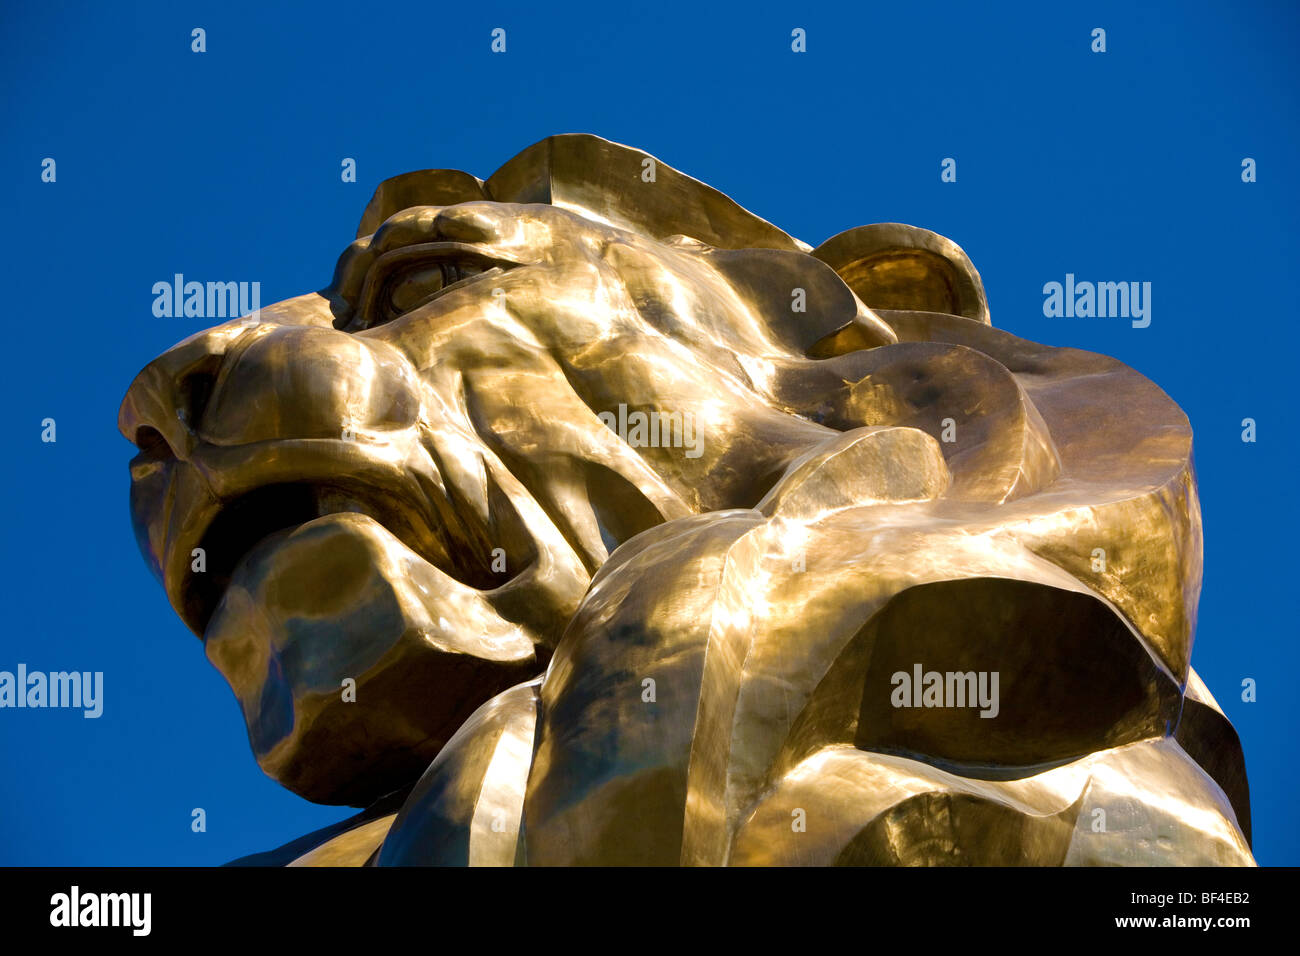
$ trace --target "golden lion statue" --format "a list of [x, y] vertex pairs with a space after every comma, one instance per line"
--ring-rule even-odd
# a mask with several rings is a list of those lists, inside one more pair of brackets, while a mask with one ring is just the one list
[[412, 864], [1252, 864], [1245, 772], [1237, 735], [1189, 664], [1203, 560], [1189, 421], [1158, 387], [1117, 360], [1033, 343], [992, 328], [979, 274], [956, 244], [925, 230], [891, 223], [854, 228], [812, 248], [647, 154], [591, 136], [565, 134], [527, 148], [485, 181], [448, 169], [414, 172], [381, 183], [328, 286], [192, 336], [151, 362], [129, 388], [118, 424], [140, 451], [132, 463], [131, 511], [144, 556], [240, 701], [253, 751], [267, 774], [311, 801], [367, 807], [355, 818], [248, 862]]

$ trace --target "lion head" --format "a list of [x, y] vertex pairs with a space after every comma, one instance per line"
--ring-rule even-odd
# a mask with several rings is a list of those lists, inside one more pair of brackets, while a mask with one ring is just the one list
[[[188, 338], [147, 365], [125, 395], [118, 427], [140, 450], [131, 465], [131, 510], [142, 552], [240, 702], [254, 753], [266, 773], [309, 800], [360, 805], [413, 783], [477, 711], [550, 668], [529, 705], [539, 707], [513, 832], [527, 797], [537, 859], [610, 860], [614, 843], [680, 861], [717, 862], [777, 852], [761, 818], [779, 787], [795, 788], [838, 747], [913, 762], [967, 779], [1029, 775], [1101, 752], [1168, 738], [1178, 730], [1200, 577], [1200, 534], [1186, 418], [1156, 386], [1109, 358], [1034, 345], [991, 328], [980, 277], [959, 247], [934, 233], [893, 223], [857, 228], [812, 248], [646, 154], [590, 136], [555, 136], [522, 152], [486, 181], [452, 170], [419, 171], [381, 183], [328, 286]], [[1012, 679], [996, 734], [977, 719], [890, 710], [888, 676], [921, 654], [925, 667], [997, 665]], [[935, 786], [888, 787], [875, 766], [834, 771], [895, 795], [835, 838], [834, 854], [866, 858], [899, 800], [932, 799]], [[678, 709], [649, 728], [640, 685], [657, 674]], [[634, 790], [657, 808], [641, 821], [595, 824]], [[946, 789], [947, 813], [963, 800], [1003, 805], [1027, 798]]]

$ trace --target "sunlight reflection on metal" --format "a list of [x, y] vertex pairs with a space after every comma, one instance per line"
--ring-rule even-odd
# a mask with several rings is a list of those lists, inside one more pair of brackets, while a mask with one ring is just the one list
[[978, 272], [950, 239], [900, 223], [856, 227], [813, 249], [661, 162], [646, 182], [641, 152], [591, 136], [555, 136], [522, 152], [484, 182], [459, 171], [425, 170], [382, 182], [326, 289], [262, 308], [255, 326], [235, 321], [181, 342], [142, 370], [121, 405], [119, 429], [136, 444], [130, 505], [140, 544], [172, 603], [234, 689], [262, 769], [309, 800], [364, 806], [394, 791], [411, 791], [398, 815], [368, 820], [297, 862], [535, 864], [1250, 864], [1248, 793], [1237, 735], [1189, 667], [1203, 555], [1188, 419], [1158, 387], [1112, 358], [1029, 342], [993, 328]]

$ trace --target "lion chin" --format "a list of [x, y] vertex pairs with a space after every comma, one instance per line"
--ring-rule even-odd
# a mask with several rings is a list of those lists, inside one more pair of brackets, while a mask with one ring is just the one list
[[254, 862], [421, 864], [1250, 863], [1248, 790], [1237, 735], [1189, 664], [1203, 551], [1188, 420], [1170, 399], [1140, 374], [1105, 356], [1038, 345], [992, 329], [980, 275], [957, 245], [929, 231], [891, 223], [854, 228], [812, 248], [653, 157], [590, 135], [561, 135], [529, 147], [485, 181], [450, 169], [413, 172], [381, 183], [328, 286], [190, 337], [154, 360], [134, 380], [120, 408], [119, 429], [139, 450], [131, 465], [131, 514], [143, 555], [237, 697], [263, 771], [308, 800], [367, 808], [351, 820]]

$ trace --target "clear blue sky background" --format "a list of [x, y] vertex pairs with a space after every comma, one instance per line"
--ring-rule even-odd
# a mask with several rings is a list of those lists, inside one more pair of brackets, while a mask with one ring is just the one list
[[[591, 132], [647, 150], [813, 244], [856, 224], [898, 220], [934, 229], [963, 245], [983, 275], [995, 325], [1032, 340], [1110, 353], [1154, 379], [1185, 409], [1193, 423], [1206, 531], [1205, 582], [1193, 661], [1243, 737], [1251, 782], [1257, 859], [1263, 864], [1300, 864], [1294, 801], [1297, 779], [1295, 288], [1297, 261], [1297, 15], [1294, 3], [897, 3], [682, 5], [657, 1], [590, 5], [383, 3], [5, 4], [0, 26], [6, 364], [0, 378], [4, 434], [1, 668], [103, 670], [107, 706], [99, 721], [72, 711], [0, 710], [0, 864], [212, 864], [277, 845], [352, 812], [308, 804], [264, 777], [250, 756], [236, 703], [139, 559], [127, 514], [129, 444], [115, 432], [117, 405], [134, 374], [159, 352], [208, 322], [152, 316], [152, 283], [172, 277], [261, 281], [263, 303], [324, 286], [377, 181], [412, 168], [453, 167], [485, 177], [522, 148], [553, 132]], [[1120, 319], [1044, 319], [1042, 285], [1070, 272], [1082, 279], [1152, 281], [1153, 324], [1139, 331]], [[359, 183], [340, 182], [341, 158], [358, 159]], [[958, 183], [940, 183], [942, 158], [958, 159]], [[489, 32], [507, 28], [508, 53], [491, 54]], [[807, 29], [808, 53], [790, 52], [791, 28]], [[1107, 29], [1108, 53], [1090, 52], [1091, 28]], [[1259, 442], [1240, 441], [1242, 418], [1258, 419]], [[1240, 181], [1242, 157], [1258, 160], [1258, 183]], [[190, 52], [190, 29], [206, 28], [208, 52]], [[57, 419], [57, 444], [40, 443], [40, 421]], [[1258, 703], [1239, 700], [1244, 677], [1258, 680]], [[57, 183], [40, 182], [42, 158], [57, 159]], [[193, 807], [207, 810], [207, 833], [190, 832]]]

